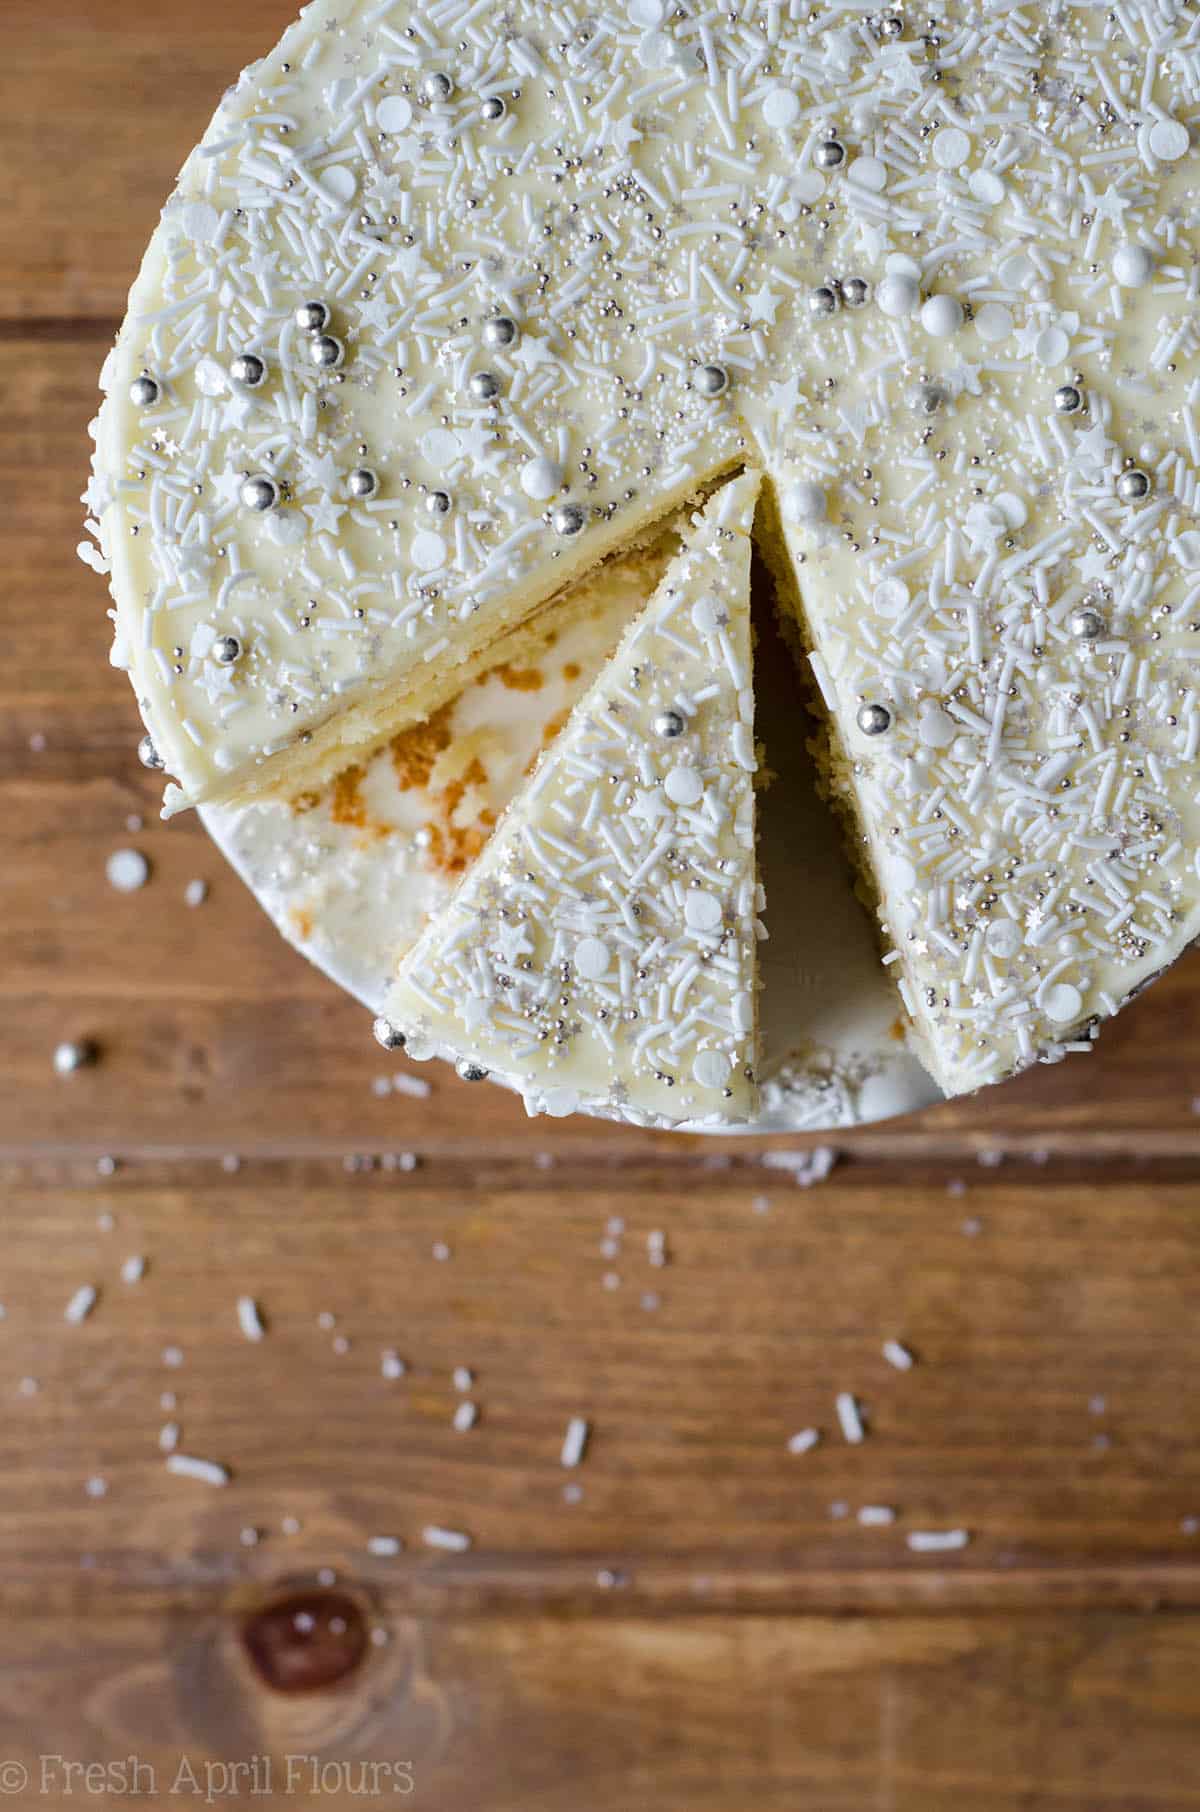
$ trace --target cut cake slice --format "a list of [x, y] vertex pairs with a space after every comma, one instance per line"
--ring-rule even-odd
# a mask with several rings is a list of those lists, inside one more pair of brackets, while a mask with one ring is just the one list
[[756, 946], [761, 905], [755, 870], [750, 538], [760, 476], [749, 472], [720, 488], [702, 511], [654, 595], [517, 798], [453, 899], [402, 961], [378, 1033], [415, 1057], [450, 1056], [469, 1080], [491, 1074], [521, 1091], [530, 1110], [562, 1115], [586, 1107], [642, 1123], [747, 1121], [755, 1113]]

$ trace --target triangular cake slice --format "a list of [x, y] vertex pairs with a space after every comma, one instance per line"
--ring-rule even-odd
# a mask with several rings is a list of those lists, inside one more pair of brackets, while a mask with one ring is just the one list
[[513, 804], [453, 900], [402, 962], [377, 1034], [418, 1056], [450, 1056], [469, 1080], [490, 1074], [520, 1089], [530, 1110], [564, 1114], [584, 1107], [654, 1124], [745, 1122], [755, 1113], [755, 947], [759, 932], [754, 833], [754, 747], [749, 542], [760, 477], [750, 472], [725, 485], [707, 503], [652, 598]]

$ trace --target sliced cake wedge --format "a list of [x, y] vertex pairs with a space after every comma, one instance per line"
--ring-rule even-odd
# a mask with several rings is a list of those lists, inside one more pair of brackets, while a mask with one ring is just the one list
[[503, 819], [456, 895], [401, 962], [378, 1034], [414, 1057], [449, 1056], [468, 1080], [491, 1074], [521, 1091], [531, 1112], [605, 1111], [634, 1122], [664, 1124], [745, 1122], [755, 1113], [756, 942], [762, 934], [755, 864], [754, 745], [749, 544], [760, 475], [749, 472], [722, 486], [697, 516], [678, 557]]

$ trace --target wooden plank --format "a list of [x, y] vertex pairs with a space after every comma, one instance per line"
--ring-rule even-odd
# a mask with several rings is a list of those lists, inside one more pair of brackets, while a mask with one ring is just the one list
[[[8, 1029], [10, 1078], [0, 1110], [0, 1153], [32, 1155], [58, 1151], [380, 1150], [413, 1145], [441, 1154], [459, 1148], [467, 1115], [474, 1145], [517, 1156], [531, 1148], [610, 1161], [658, 1152], [743, 1151], [745, 1142], [684, 1141], [578, 1119], [529, 1127], [520, 1104], [493, 1088], [466, 1090], [442, 1065], [429, 1068], [434, 1093], [426, 1103], [374, 1095], [371, 1084], [389, 1068], [371, 1042], [365, 1015], [285, 946], [189, 816], [164, 828], [157, 821], [158, 784], [133, 759], [139, 725], [126, 681], [108, 667], [104, 586], [76, 560], [87, 421], [92, 410], [98, 349], [92, 339], [61, 337], [0, 343], [0, 371], [11, 429], [0, 451], [0, 482], [10, 503], [6, 540], [7, 586], [0, 610], [6, 657], [0, 680], [0, 810], [11, 829], [10, 857], [0, 876], [7, 956], [0, 982]], [[1200, 1075], [1200, 961], [1193, 956], [1119, 1019], [1094, 1055], [1030, 1074], [1010, 1085], [854, 1139], [854, 1149], [877, 1154], [970, 1153], [979, 1147], [1193, 1154], [1198, 1139], [1191, 1078]], [[142, 894], [119, 896], [103, 880], [106, 855], [129, 842], [152, 858], [155, 878]], [[96, 1071], [55, 1085], [48, 1066], [56, 1041], [85, 1033], [101, 1042], [106, 1059]], [[183, 905], [185, 883], [195, 876], [212, 882], [212, 901], [197, 913]]]
[[[803, 1196], [720, 1177], [665, 1178], [653, 1194], [532, 1173], [514, 1187], [463, 1188], [460, 1174], [377, 1172], [306, 1185], [250, 1163], [234, 1176], [211, 1163], [177, 1189], [124, 1170], [85, 1187], [11, 1186], [5, 1193], [0, 1449], [0, 1588], [9, 1602], [107, 1592], [164, 1594], [333, 1566], [356, 1579], [485, 1603], [595, 1598], [598, 1570], [609, 1567], [649, 1604], [874, 1609], [954, 1602], [958, 1568], [967, 1604], [1199, 1601], [1200, 1457], [1192, 1376], [1200, 1255], [1195, 1182], [1025, 1186], [989, 1171], [960, 1193], [940, 1184], [882, 1185], [868, 1166], [850, 1167]], [[227, 1489], [165, 1476], [158, 1430], [176, 1421], [182, 1448], [231, 1468]], [[972, 1537], [961, 1555], [910, 1554], [906, 1531], [962, 1525]], [[462, 1561], [426, 1552], [421, 1533], [430, 1522], [466, 1531], [475, 1545]], [[593, 1425], [584, 1465], [564, 1472], [559, 1449], [571, 1415]], [[834, 1398], [853, 1391], [869, 1427], [860, 1446], [840, 1438]], [[270, 1332], [256, 1343], [240, 1335], [234, 1305], [243, 1293], [258, 1300]], [[86, 1283], [101, 1296], [80, 1326], [63, 1320], [66, 1303]], [[902, 1374], [881, 1353], [886, 1338], [909, 1342], [919, 1362]], [[478, 1426], [458, 1433], [451, 1420], [464, 1394], [480, 1406]], [[807, 1425], [824, 1431], [814, 1452], [790, 1454], [788, 1437]], [[399, 1560], [367, 1555], [373, 1535], [403, 1538]], [[894, 1507], [894, 1527], [860, 1526], [863, 1505]], [[149, 1260], [144, 1281], [122, 1283], [119, 1266], [133, 1252]], [[380, 1375], [386, 1349], [407, 1362], [402, 1379]], [[668, 1263], [652, 1263], [649, 1234], [664, 1233]], [[240, 1545], [245, 1526], [266, 1532], [257, 1548]], [[467, 1393], [453, 1383], [459, 1365], [474, 1374]]]
[[162, 1622], [118, 1615], [99, 1626], [56, 1618], [10, 1622], [0, 1640], [0, 1790], [56, 1812], [80, 1804], [86, 1762], [100, 1763], [91, 1792], [155, 1808], [197, 1803], [248, 1808], [274, 1800], [335, 1808], [425, 1805], [447, 1812], [618, 1812], [788, 1812], [810, 1804], [828, 1812], [962, 1812], [1179, 1812], [1200, 1806], [1200, 1736], [1192, 1684], [1200, 1659], [1200, 1621], [1082, 1614], [1060, 1619], [915, 1620], [745, 1619], [408, 1619], [377, 1602], [367, 1615], [388, 1638], [336, 1692], [291, 1698], [266, 1691], [248, 1665], [233, 1619], [216, 1611]]
[[5, 0], [5, 54], [0, 70], [0, 156], [13, 176], [0, 234], [0, 317], [12, 319], [82, 319], [96, 323], [104, 334], [115, 330], [143, 250], [185, 157], [197, 141], [225, 90], [244, 66], [266, 52], [299, 9], [291, 0], [267, 0], [251, 11], [231, 0], [207, 0], [203, 7], [167, 0], [150, 10], [112, 0], [62, 0], [48, 28], [46, 9], [34, 0]]

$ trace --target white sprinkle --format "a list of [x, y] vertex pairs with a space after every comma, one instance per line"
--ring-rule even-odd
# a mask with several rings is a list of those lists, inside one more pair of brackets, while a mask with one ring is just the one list
[[898, 1341], [889, 1338], [883, 1345], [882, 1352], [886, 1361], [896, 1369], [902, 1371], [911, 1370], [914, 1364], [914, 1356], [911, 1351]]
[[794, 1455], [801, 1455], [810, 1451], [819, 1444], [821, 1438], [819, 1429], [813, 1427], [807, 1427], [793, 1434], [787, 1442], [787, 1451]]
[[841, 1430], [846, 1441], [852, 1444], [859, 1444], [864, 1440], [865, 1429], [857, 1400], [851, 1393], [843, 1392], [836, 1396], [836, 1410]]
[[460, 1553], [468, 1551], [472, 1544], [471, 1537], [467, 1533], [435, 1525], [427, 1525], [422, 1532], [422, 1538], [426, 1546], [442, 1551]]
[[174, 1421], [169, 1421], [163, 1425], [159, 1432], [158, 1443], [161, 1451], [165, 1453], [174, 1452], [177, 1448], [181, 1432], [180, 1425]]
[[208, 882], [201, 878], [194, 878], [187, 883], [184, 893], [185, 904], [191, 908], [199, 907], [206, 901], [208, 894]]
[[382, 1376], [387, 1379], [396, 1379], [405, 1375], [407, 1367], [403, 1359], [393, 1350], [387, 1349], [382, 1353], [380, 1369]]
[[560, 1457], [562, 1466], [569, 1468], [577, 1466], [582, 1460], [590, 1435], [590, 1424], [584, 1417], [574, 1416], [568, 1421], [562, 1445]]
[[64, 1312], [64, 1319], [73, 1324], [80, 1324], [90, 1315], [97, 1301], [98, 1295], [97, 1289], [91, 1285], [83, 1285], [78, 1288], [69, 1301]]
[[889, 1526], [896, 1521], [896, 1510], [890, 1506], [873, 1504], [860, 1507], [856, 1518], [861, 1526]]
[[187, 1478], [216, 1487], [227, 1485], [230, 1481], [230, 1472], [225, 1466], [213, 1461], [173, 1452], [166, 1458], [166, 1469], [173, 1475]]
[[106, 865], [106, 874], [111, 887], [122, 892], [136, 891], [146, 884], [150, 873], [150, 866], [146, 857], [137, 850], [128, 848], [115, 851], [108, 859]]
[[927, 1530], [914, 1530], [909, 1532], [906, 1538], [908, 1548], [915, 1553], [934, 1553], [955, 1551], [966, 1547], [970, 1539], [969, 1532], [962, 1528], [941, 1531]]
[[256, 1300], [248, 1296], [242, 1296], [237, 1299], [236, 1310], [240, 1330], [246, 1339], [255, 1342], [262, 1340], [266, 1332]]
[[477, 1404], [470, 1400], [464, 1400], [457, 1405], [453, 1417], [453, 1427], [458, 1432], [466, 1432], [474, 1427], [478, 1419], [479, 1412]]
[[401, 1540], [394, 1536], [373, 1536], [367, 1540], [367, 1550], [371, 1555], [379, 1557], [394, 1557], [402, 1551], [403, 1544]]

